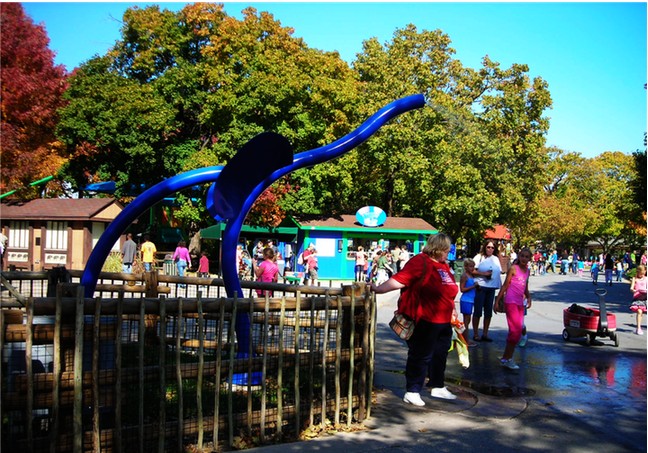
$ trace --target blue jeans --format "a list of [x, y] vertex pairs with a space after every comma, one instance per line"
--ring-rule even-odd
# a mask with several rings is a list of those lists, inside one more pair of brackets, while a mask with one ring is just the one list
[[146, 262], [144, 262], [144, 267], [146, 272], [150, 272], [152, 267], [152, 263]]
[[178, 276], [183, 277], [184, 277], [185, 270], [187, 266], [187, 261], [181, 259], [176, 262], [178, 272]]
[[475, 294], [474, 307], [474, 316], [478, 318], [482, 318], [482, 311], [485, 318], [492, 318], [493, 312], [493, 301], [494, 303], [496, 288], [480, 287], [478, 291], [477, 290]]
[[132, 273], [132, 263], [123, 263], [122, 267], [122, 271], [125, 273]]

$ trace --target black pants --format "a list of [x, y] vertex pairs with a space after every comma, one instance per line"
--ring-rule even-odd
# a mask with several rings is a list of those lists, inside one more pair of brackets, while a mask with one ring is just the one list
[[419, 393], [422, 389], [427, 375], [430, 379], [428, 387], [437, 388], [444, 387], [446, 363], [452, 337], [452, 328], [450, 323], [436, 324], [422, 320], [418, 320], [413, 335], [407, 342], [409, 347], [406, 368], [406, 391]]

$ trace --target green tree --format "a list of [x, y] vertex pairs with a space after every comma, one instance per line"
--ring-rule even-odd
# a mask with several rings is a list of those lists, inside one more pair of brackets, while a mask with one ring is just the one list
[[69, 104], [62, 109], [58, 132], [70, 152], [70, 159], [60, 172], [66, 180], [73, 181], [77, 187], [83, 188], [88, 182], [114, 180], [118, 183], [117, 196], [137, 194], [141, 185], [149, 186], [178, 171], [182, 161], [192, 150], [176, 140], [176, 112], [155, 89], [152, 84], [142, 84], [122, 76], [110, 68], [110, 57], [97, 57], [84, 64], [70, 78], [70, 89], [64, 94]]
[[526, 65], [513, 65], [509, 70], [500, 70], [499, 65], [486, 58], [478, 71], [463, 67], [459, 61], [454, 59], [449, 37], [439, 30], [419, 32], [413, 24], [395, 32], [392, 41], [382, 45], [375, 39], [366, 40], [362, 51], [354, 65], [363, 83], [362, 97], [369, 100], [367, 107], [373, 109], [379, 104], [413, 93], [426, 93], [430, 107], [399, 118], [361, 150], [358, 166], [364, 198], [385, 207], [390, 215], [420, 216], [455, 237], [476, 237], [495, 223], [519, 223], [524, 222], [526, 210], [539, 193], [536, 174], [545, 162], [544, 139], [549, 122], [541, 115], [552, 105], [548, 89], [543, 79], [529, 80]]
[[527, 228], [516, 233], [521, 245], [533, 244], [536, 239], [548, 245], [566, 244], [569, 246], [582, 243], [587, 233], [584, 229], [584, 225], [594, 222], [595, 213], [587, 209], [588, 201], [580, 195], [580, 190], [574, 182], [579, 177], [575, 176], [585, 169], [587, 160], [576, 153], [568, 153], [557, 148], [552, 148], [547, 151], [550, 158], [543, 170], [538, 173], [537, 178], [542, 184], [539, 197], [536, 201], [532, 211], [533, 223]]
[[[128, 9], [124, 15], [122, 38], [108, 55], [91, 60], [74, 75], [69, 95], [71, 104], [64, 112], [59, 132], [73, 154], [65, 174], [82, 186], [90, 176], [99, 179], [115, 179], [123, 189], [118, 195], [125, 196], [130, 186], [149, 185], [174, 174], [207, 165], [224, 165], [243, 144], [262, 131], [275, 131], [287, 137], [297, 152], [320, 146], [348, 132], [353, 118], [357, 83], [354, 74], [338, 55], [308, 48], [302, 39], [292, 37], [293, 29], [284, 27], [269, 14], [247, 8], [241, 21], [228, 17], [219, 5], [203, 3], [187, 6], [176, 13], [154, 7]], [[311, 196], [315, 190], [307, 169], [280, 183], [292, 189], [273, 188], [278, 203], [290, 210], [303, 208], [303, 200], [318, 200], [310, 209], [320, 209], [326, 201]], [[183, 217], [194, 218], [190, 207], [205, 211], [203, 206], [183, 206]]]
[[491, 140], [497, 144], [494, 152], [490, 153], [490, 171], [483, 175], [487, 187], [498, 196], [499, 223], [510, 225], [519, 232], [524, 231], [533, 222], [534, 212], [530, 211], [541, 192], [541, 180], [539, 176], [548, 159], [545, 147], [546, 135], [549, 128], [549, 119], [543, 113], [553, 105], [547, 83], [540, 77], [531, 80], [528, 75], [529, 66], [522, 64], [513, 64], [509, 69], [503, 70], [486, 56], [483, 61], [487, 89], [481, 99], [479, 117], [480, 123]]
[[552, 158], [547, 168], [543, 194], [538, 203], [537, 223], [530, 236], [548, 243], [553, 243], [566, 246], [584, 246], [591, 240], [598, 241], [605, 253], [618, 246], [633, 246], [638, 243], [640, 232], [630, 220], [630, 214], [637, 211], [632, 196], [631, 181], [637, 176], [632, 157], [619, 152], [607, 152], [591, 159], [584, 158], [577, 153], [566, 153], [560, 150], [552, 150]]
[[639, 209], [638, 213], [645, 213], [647, 209], [646, 204], [648, 189], [646, 184], [647, 168], [647, 164], [646, 149], [642, 151], [638, 150], [633, 153], [634, 165], [636, 175], [631, 182], [631, 188], [633, 192], [633, 200]]

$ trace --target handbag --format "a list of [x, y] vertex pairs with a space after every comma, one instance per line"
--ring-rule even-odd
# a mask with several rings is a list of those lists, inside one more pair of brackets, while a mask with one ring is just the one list
[[414, 320], [395, 310], [393, 319], [389, 323], [390, 328], [395, 332], [398, 337], [404, 340], [409, 340], [413, 333], [414, 332], [415, 324]]
[[[390, 328], [395, 332], [398, 337], [404, 340], [409, 340], [413, 333], [416, 325], [415, 320], [406, 315], [400, 311], [402, 298], [401, 296], [398, 301], [399, 309], [394, 312], [394, 316], [389, 323]], [[421, 284], [426, 274], [427, 266], [427, 261], [424, 261], [423, 271], [419, 283]], [[418, 308], [418, 297], [417, 302], [413, 312], [416, 313]], [[413, 288], [409, 289], [413, 291]]]

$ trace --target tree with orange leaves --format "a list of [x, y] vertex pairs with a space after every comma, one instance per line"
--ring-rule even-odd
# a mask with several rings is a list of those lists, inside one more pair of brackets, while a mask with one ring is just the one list
[[64, 161], [62, 147], [56, 140], [54, 131], [58, 121], [57, 109], [64, 105], [62, 95], [66, 88], [66, 71], [62, 65], [53, 65], [54, 53], [48, 48], [49, 39], [43, 26], [35, 24], [26, 16], [21, 3], [0, 3], [1, 37], [0, 56], [2, 69], [0, 73], [1, 101], [0, 133], [2, 137], [2, 162], [0, 174], [0, 193], [17, 189], [16, 195], [22, 198], [31, 198], [37, 196], [37, 192], [28, 183], [48, 176], [55, 175]]

